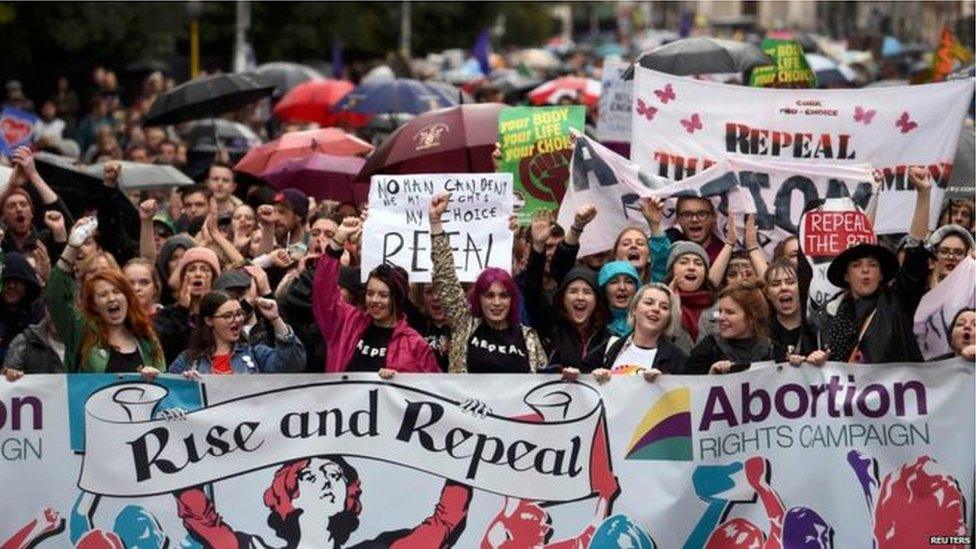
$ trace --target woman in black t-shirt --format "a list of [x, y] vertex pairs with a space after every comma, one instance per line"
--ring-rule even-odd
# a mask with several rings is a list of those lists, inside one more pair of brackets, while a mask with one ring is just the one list
[[818, 348], [816, 331], [805, 319], [805, 309], [800, 290], [797, 270], [792, 261], [786, 258], [779, 258], [770, 263], [765, 273], [765, 292], [772, 309], [769, 320], [769, 336], [785, 350], [791, 362], [796, 365], [804, 361], [807, 356]]
[[450, 243], [441, 223], [441, 217], [449, 202], [451, 196], [444, 194], [433, 198], [429, 212], [431, 231], [432, 283], [446, 312], [452, 335], [449, 356], [449, 371], [453, 373], [465, 372], [478, 373], [533, 373], [547, 364], [547, 357], [536, 331], [519, 323], [519, 294], [517, 286], [509, 273], [499, 268], [487, 268], [480, 274], [467, 297], [457, 277]]

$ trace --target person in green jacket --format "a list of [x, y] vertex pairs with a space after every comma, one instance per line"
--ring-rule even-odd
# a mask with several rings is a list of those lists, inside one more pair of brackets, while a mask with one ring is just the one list
[[98, 226], [94, 218], [83, 218], [72, 229], [67, 246], [52, 273], [44, 294], [45, 301], [54, 323], [65, 344], [65, 368], [67, 372], [96, 373], [139, 373], [150, 380], [166, 369], [162, 350], [148, 317], [141, 307], [133, 289], [124, 275], [116, 269], [103, 269], [85, 280], [80, 299], [76, 299], [76, 285], [72, 273], [78, 248]]

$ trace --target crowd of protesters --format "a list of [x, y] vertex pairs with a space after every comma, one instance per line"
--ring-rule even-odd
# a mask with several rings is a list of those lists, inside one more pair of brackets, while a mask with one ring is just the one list
[[[382, 264], [362, 279], [359, 266], [366, 204], [318, 202], [293, 187], [279, 190], [257, 183], [241, 184], [226, 155], [219, 153], [194, 186], [130, 196], [141, 224], [126, 231], [110, 205], [94, 211], [71, 211], [37, 170], [32, 148], [22, 147], [6, 160], [13, 170], [0, 195], [3, 265], [0, 298], [0, 358], [8, 381], [34, 373], [138, 373], [150, 379], [165, 372], [187, 376], [291, 372], [376, 372], [385, 379], [400, 373], [560, 373], [569, 380], [590, 372], [601, 382], [614, 373], [640, 373], [651, 382], [658, 375], [725, 374], [762, 361], [821, 364], [828, 360], [863, 363], [923, 361], [912, 330], [914, 313], [924, 293], [974, 251], [974, 208], [972, 200], [947, 200], [932, 232], [928, 218], [932, 181], [924, 169], [909, 171], [917, 199], [910, 230], [897, 248], [861, 243], [834, 259], [827, 278], [842, 291], [819, 311], [806, 311], [811, 269], [791, 237], [766, 258], [751, 219], [720, 232], [711, 200], [687, 197], [676, 200], [674, 228], [663, 230], [664, 202], [645, 198], [640, 206], [646, 223], [625, 228], [603, 254], [578, 258], [580, 238], [599, 211], [589, 204], [580, 208], [568, 228], [554, 224], [551, 215], [538, 215], [528, 227], [513, 226], [515, 246], [512, 270], [486, 268], [472, 285], [458, 282], [449, 241], [440, 220], [452, 197], [436, 195], [430, 205], [432, 283], [411, 285], [403, 268]], [[188, 145], [172, 127], [142, 127], [141, 120], [156, 97], [174, 84], [157, 73], [149, 77], [138, 100], [123, 106], [114, 73], [100, 69], [92, 74], [96, 91], [85, 110], [65, 78], [58, 81], [55, 94], [36, 107], [16, 82], [7, 82], [7, 104], [40, 114], [36, 146], [86, 163], [105, 162], [103, 185], [118, 187], [121, 159], [187, 168]], [[973, 360], [976, 353], [976, 311], [964, 308], [952, 321], [948, 342], [954, 354]], [[268, 124], [257, 115], [247, 116], [262, 136], [271, 138], [301, 126]], [[497, 100], [503, 96], [488, 85], [476, 90], [478, 99]]]

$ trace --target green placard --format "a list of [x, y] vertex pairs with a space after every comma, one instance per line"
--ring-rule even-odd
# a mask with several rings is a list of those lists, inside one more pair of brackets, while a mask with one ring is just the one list
[[552, 107], [512, 107], [502, 109], [499, 118], [499, 140], [501, 152], [499, 171], [513, 173], [516, 205], [523, 204], [517, 212], [521, 224], [529, 223], [534, 212], [541, 209], [556, 210], [564, 195], [568, 179], [572, 147], [570, 128], [583, 132], [585, 121], [585, 108], [581, 106], [556, 106]]
[[756, 87], [795, 88], [811, 88], [816, 87], [817, 83], [815, 75], [806, 60], [801, 46], [794, 40], [767, 39], [762, 40], [762, 50], [774, 61], [774, 65], [759, 67], [752, 70], [750, 81], [750, 85]]

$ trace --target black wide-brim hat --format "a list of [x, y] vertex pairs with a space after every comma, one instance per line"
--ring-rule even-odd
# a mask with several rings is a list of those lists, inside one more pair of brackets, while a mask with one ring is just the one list
[[861, 243], [846, 250], [834, 258], [827, 271], [827, 278], [834, 285], [840, 288], [850, 287], [845, 278], [848, 265], [852, 262], [867, 257], [872, 257], [879, 261], [882, 274], [882, 283], [887, 283], [894, 277], [898, 270], [899, 266], [897, 258], [893, 252], [882, 246], [875, 244]]

